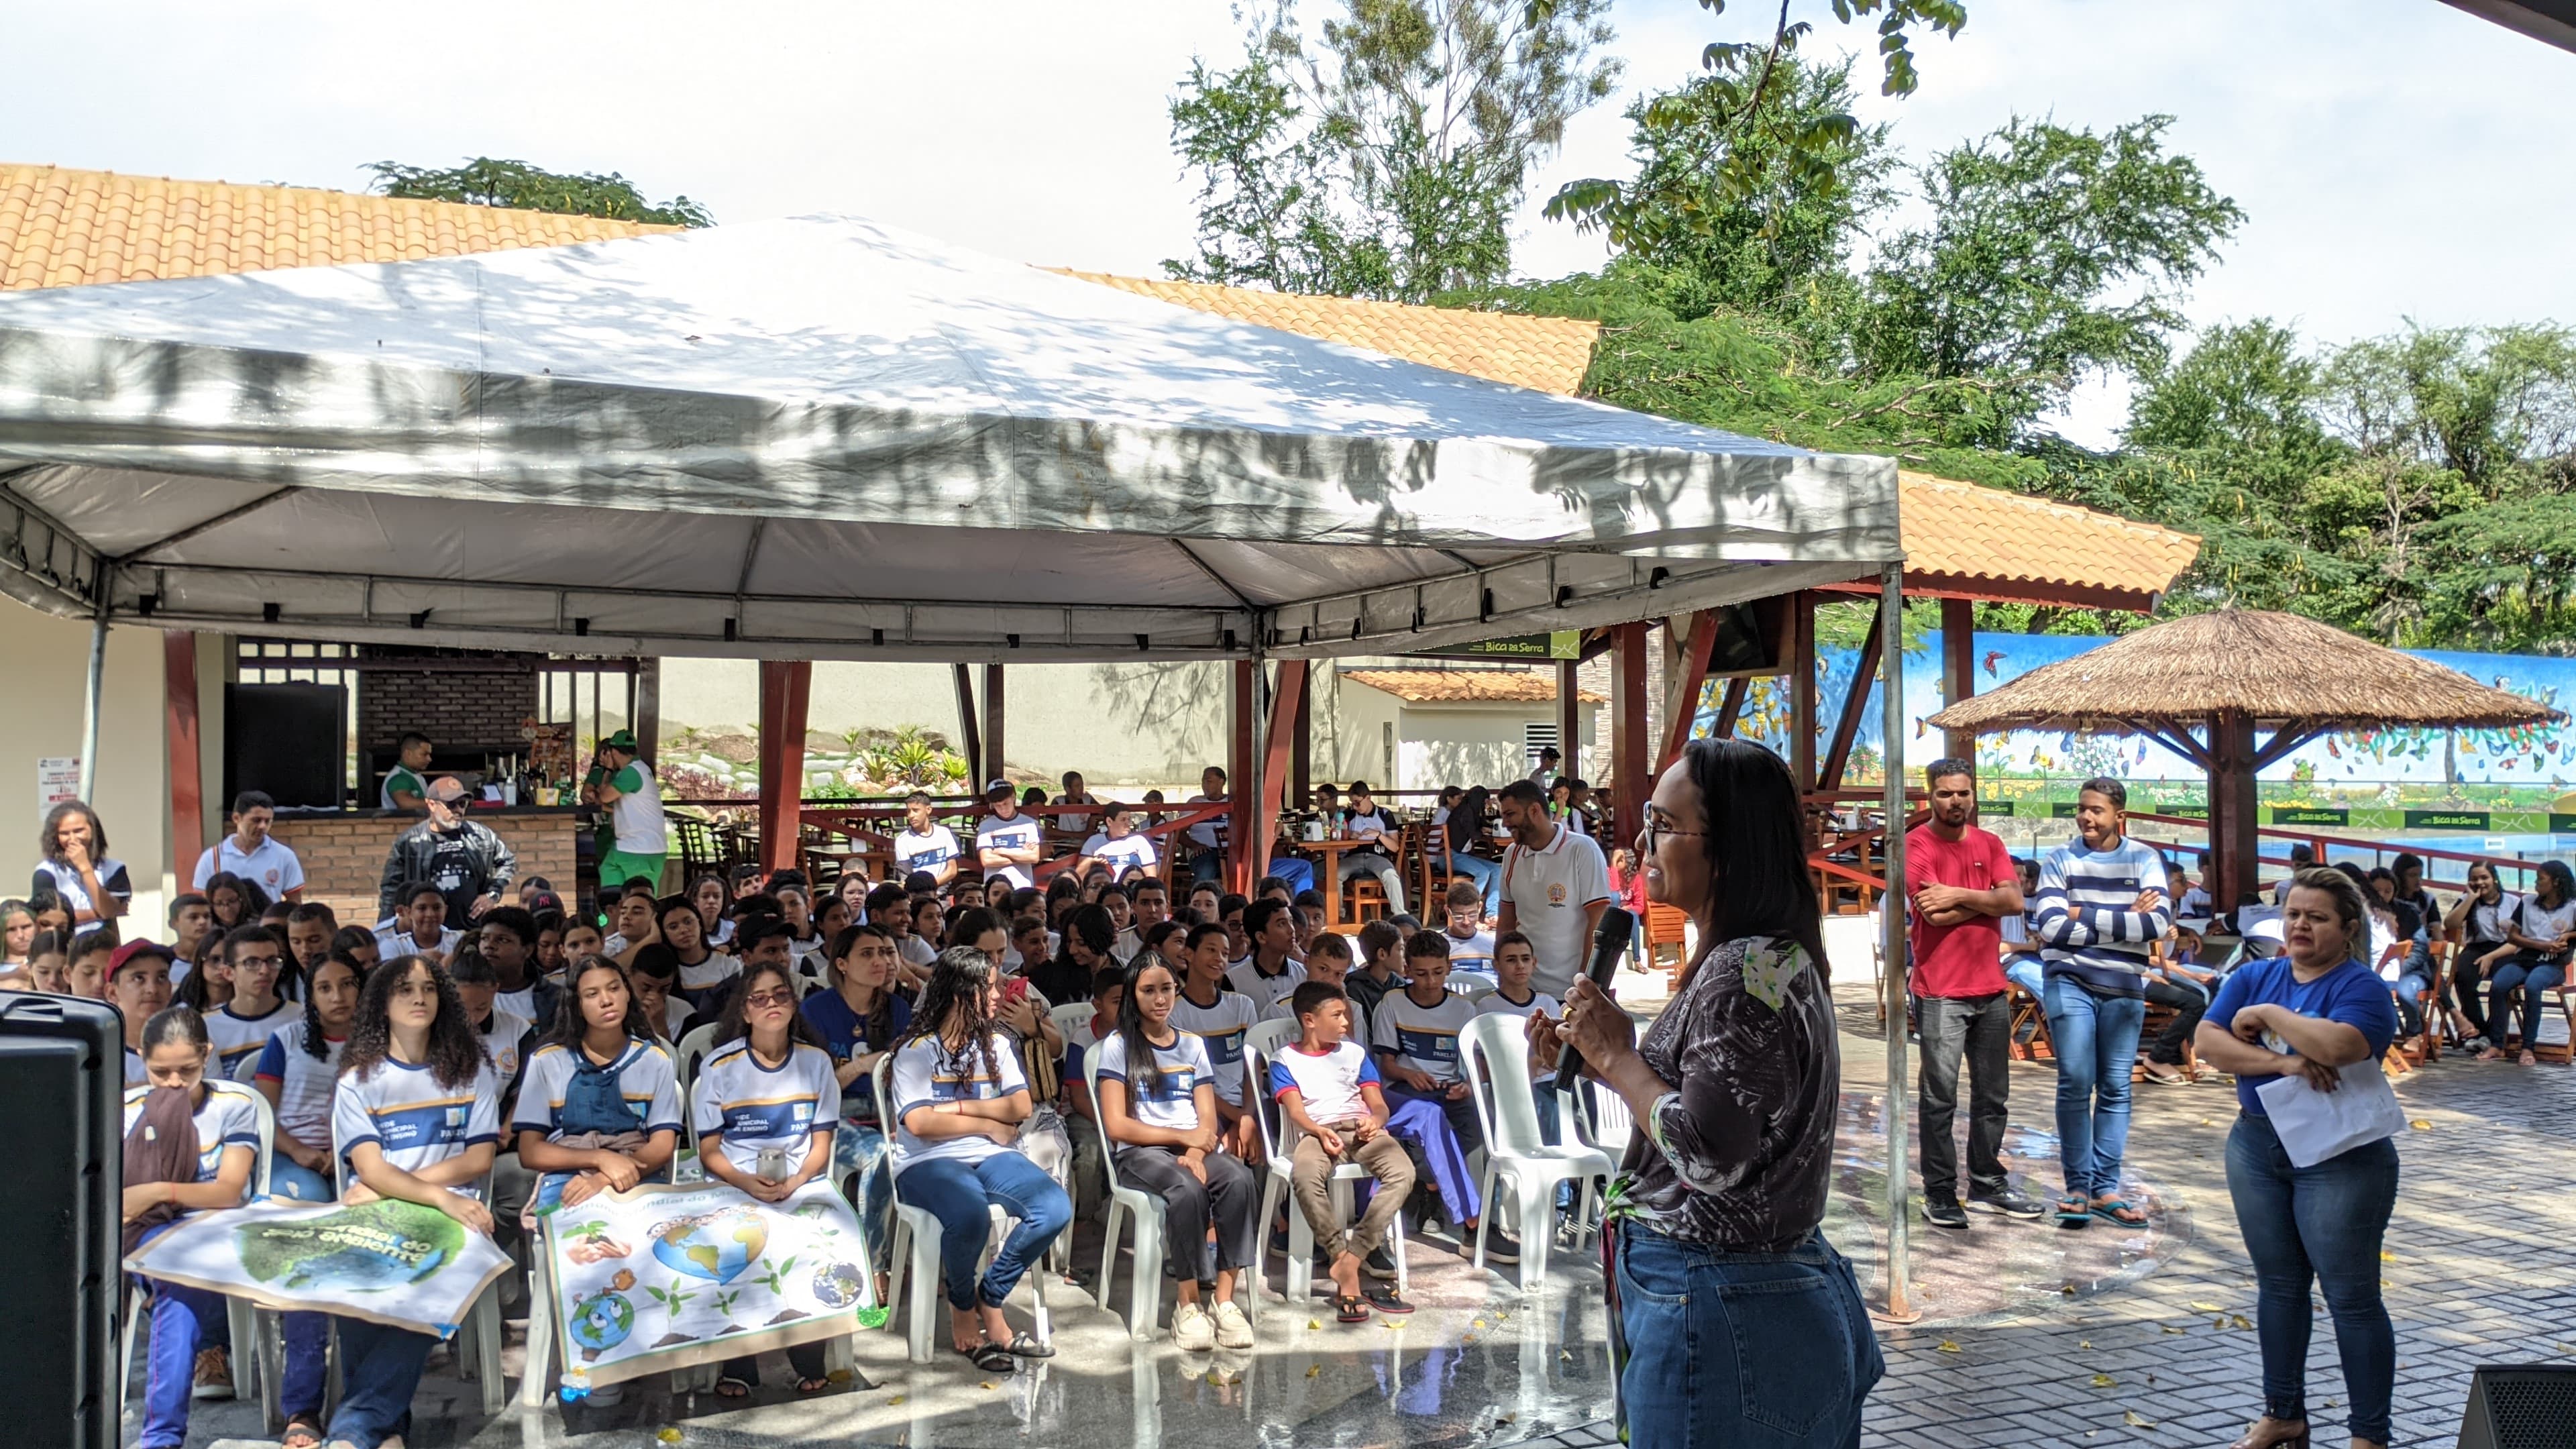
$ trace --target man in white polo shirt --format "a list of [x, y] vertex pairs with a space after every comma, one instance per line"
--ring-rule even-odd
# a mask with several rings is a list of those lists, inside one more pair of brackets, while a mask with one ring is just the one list
[[893, 851], [898, 881], [917, 871], [928, 872], [943, 890], [956, 879], [961, 849], [952, 829], [933, 820], [931, 795], [918, 789], [906, 798], [906, 829], [895, 837]]
[[193, 888], [202, 892], [213, 875], [226, 872], [256, 883], [273, 900], [301, 902], [306, 877], [294, 851], [269, 833], [274, 822], [274, 801], [266, 792], [242, 791], [232, 804], [233, 832], [202, 853], [193, 873]]
[[1020, 813], [1017, 794], [1007, 780], [995, 778], [986, 789], [987, 813], [977, 826], [975, 844], [988, 889], [997, 881], [1017, 890], [1033, 885], [1031, 871], [1041, 855], [1042, 831], [1038, 818]]
[[1500, 819], [1514, 837], [1502, 864], [1496, 937], [1517, 930], [1530, 938], [1537, 959], [1531, 982], [1538, 991], [1562, 1000], [1573, 979], [1584, 971], [1593, 934], [1613, 895], [1602, 850], [1590, 839], [1549, 818], [1545, 791], [1528, 779], [1506, 785], [1496, 796]]

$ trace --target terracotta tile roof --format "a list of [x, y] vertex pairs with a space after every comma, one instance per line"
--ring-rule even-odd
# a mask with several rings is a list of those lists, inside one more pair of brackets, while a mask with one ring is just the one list
[[[1412, 703], [1554, 703], [1558, 697], [1555, 671], [1499, 669], [1386, 668], [1342, 670], [1340, 677], [1387, 692]], [[1578, 687], [1578, 702], [1598, 704], [1608, 702], [1605, 695]]]
[[1058, 269], [1071, 276], [1261, 326], [1361, 348], [1442, 369], [1567, 396], [1579, 392], [1600, 324], [1578, 319], [1545, 318], [1139, 278]]
[[1950, 592], [1984, 599], [2083, 604], [2142, 610], [2195, 560], [2201, 541], [2193, 535], [2047, 499], [1907, 471], [1900, 473], [1900, 515], [1909, 591], [1921, 581], [1925, 592]]
[[275, 268], [393, 261], [628, 237], [677, 228], [586, 217], [281, 186], [184, 181], [44, 166], [0, 165], [0, 290], [223, 274]]

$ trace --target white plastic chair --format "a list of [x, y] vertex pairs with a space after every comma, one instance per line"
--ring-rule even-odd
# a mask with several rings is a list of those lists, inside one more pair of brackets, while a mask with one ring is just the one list
[[1461, 1063], [1487, 1144], [1479, 1186], [1485, 1209], [1476, 1233], [1475, 1267], [1485, 1267], [1485, 1238], [1499, 1206], [1494, 1196], [1498, 1178], [1512, 1181], [1522, 1236], [1522, 1287], [1525, 1293], [1544, 1284], [1557, 1185], [1612, 1174], [1616, 1165], [1600, 1149], [1574, 1142], [1553, 1146], [1542, 1141], [1527, 1063], [1526, 1021], [1513, 1015], [1489, 1014], [1474, 1018], [1460, 1039]]
[[[1114, 1148], [1103, 1131], [1104, 1152], [1112, 1154], [1107, 1173], [1110, 1188], [1096, 1298], [1105, 1309], [1111, 1302], [1122, 1212], [1131, 1215], [1133, 1227], [1133, 1267], [1128, 1322], [1132, 1339], [1140, 1342], [1153, 1340], [1159, 1332], [1161, 1284], [1163, 1280], [1165, 1217], [1163, 1200], [1119, 1181], [1115, 1167]], [[1086, 1050], [1083, 1078], [1096, 1106], [1099, 1100], [1099, 1053]], [[1248, 1297], [1258, 1299], [1257, 1290]]]
[[[896, 1222], [892, 1247], [888, 1309], [903, 1298], [908, 1273], [912, 1283], [912, 1301], [906, 1323], [907, 1352], [913, 1363], [930, 1363], [934, 1300], [944, 1302], [936, 1290], [941, 1276], [942, 1227], [937, 1218], [924, 1209], [904, 1203], [898, 1195], [894, 1202]], [[1040, 1263], [1023, 1275], [1033, 1297], [1033, 1331], [1040, 1343], [1051, 1343], [1051, 1318], [1045, 1294], [1046, 1266]], [[891, 1052], [875, 1067], [872, 1080], [888, 1135], [900, 1129], [889, 1092]], [[979, 1270], [988, 1265], [1017, 1220], [995, 1204], [990, 1210], [993, 1227], [979, 1261]]]
[[671, 1048], [678, 1092], [685, 1102], [704, 1059], [714, 1051], [716, 1033], [722, 1023], [711, 1022], [690, 1030]]
[[[244, 1298], [225, 1297], [227, 1323], [234, 1352], [235, 1393], [237, 1397], [259, 1396], [264, 1405], [273, 1403], [278, 1389], [270, 1366], [257, 1351], [259, 1315]], [[208, 1091], [244, 1097], [254, 1106], [258, 1141], [245, 1201], [254, 1201], [270, 1194], [275, 1126], [273, 1113], [265, 1098], [250, 1087], [215, 1076], [203, 1079]], [[120, 1357], [119, 1387], [120, 1403], [130, 1376], [131, 1358], [141, 1325], [147, 1295], [129, 1287], [127, 1313]], [[238, 1352], [242, 1345], [254, 1346], [250, 1354]]]
[[[1293, 1156], [1300, 1134], [1278, 1112], [1267, 1090], [1255, 1092], [1255, 1114], [1261, 1128], [1268, 1171], [1259, 1221], [1266, 1228], [1292, 1194]], [[1315, 1236], [1302, 1210], [1291, 1203], [1287, 1212], [1288, 1248], [1283, 1298], [1292, 1308], [1307, 1302], [1311, 1289]], [[1245, 1052], [1246, 1070], [1257, 1073], [1256, 1082], [1266, 1084], [1271, 1060], [1298, 1033], [1295, 1022], [1258, 1022], [1248, 1031]], [[1327, 1182], [1337, 1219], [1349, 1221], [1356, 1217], [1356, 1183], [1374, 1181], [1369, 1169], [1353, 1160], [1337, 1163]], [[1396, 1263], [1398, 1294], [1410, 1293], [1410, 1284], [1405, 1222], [1400, 1211], [1391, 1222], [1385, 1247]]]
[[[1556, 1093], [1559, 1109], [1560, 1135], [1604, 1153], [1615, 1164], [1623, 1158], [1633, 1131], [1632, 1113], [1624, 1097], [1600, 1083], [1586, 1081], [1578, 1091], [1560, 1084]], [[1586, 1178], [1582, 1184], [1576, 1221], [1587, 1235], [1598, 1231], [1600, 1215], [1606, 1205], [1607, 1179]]]
[[1051, 1007], [1047, 1015], [1050, 1021], [1070, 1045], [1073, 1039], [1076, 1028], [1085, 1023], [1094, 1015], [1095, 1009], [1092, 1003], [1086, 1001]]
[[[551, 1280], [550, 1253], [546, 1238], [549, 1216], [539, 1215], [526, 1239], [529, 1262], [526, 1292], [529, 1309], [525, 1359], [518, 1403], [524, 1409], [543, 1405], [555, 1355], [555, 1296]], [[672, 1371], [675, 1387], [703, 1377], [704, 1387], [712, 1388], [714, 1365], [702, 1365], [697, 1368]], [[498, 1314], [498, 1280], [476, 1305], [478, 1313], [488, 1301], [492, 1306], [494, 1354], [500, 1341]], [[674, 1182], [680, 1154], [676, 1149], [671, 1160], [653, 1181]], [[694, 1133], [687, 1123], [689, 1100], [686, 1087], [682, 1090], [683, 1140], [694, 1141]], [[488, 1403], [499, 1379], [497, 1370], [485, 1390]], [[499, 1413], [497, 1406], [487, 1412]]]

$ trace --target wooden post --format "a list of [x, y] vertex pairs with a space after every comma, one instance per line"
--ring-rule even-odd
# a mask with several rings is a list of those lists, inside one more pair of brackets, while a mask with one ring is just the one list
[[1253, 822], [1253, 839], [1260, 843], [1261, 869], [1265, 871], [1270, 844], [1276, 839], [1279, 817], [1289, 782], [1290, 758], [1302, 733], [1296, 725], [1304, 715], [1310, 681], [1310, 664], [1303, 659], [1279, 662], [1268, 709], [1258, 803]]
[[2212, 846], [2211, 863], [2203, 884], [2218, 912], [2232, 911], [2243, 897], [2259, 888], [2257, 848], [2259, 820], [2254, 721], [2239, 711], [2226, 711], [2210, 720], [2209, 836]]
[[[1288, 801], [1302, 811], [1311, 803], [1313, 724], [1313, 679], [1308, 665], [1300, 660], [1296, 666], [1306, 676], [1297, 693], [1288, 770]], [[1283, 682], [1281, 688], [1285, 691], [1285, 673], [1287, 666], [1283, 665]]]
[[[1946, 598], [1940, 604], [1943, 645], [1942, 689], [1944, 706], [1956, 706], [1975, 696], [1974, 600]], [[1974, 762], [1976, 736], [1972, 731], [1953, 730], [1944, 732], [1944, 754]]]
[[1583, 777], [1580, 753], [1580, 719], [1578, 661], [1558, 661], [1556, 692], [1560, 770], [1565, 776]]
[[1913, 1226], [1908, 1168], [1913, 1146], [1907, 1111], [1913, 1094], [1905, 1021], [1907, 990], [1907, 914], [1903, 899], [1906, 798], [1904, 773], [1905, 717], [1902, 688], [1902, 567], [1894, 562], [1884, 566], [1877, 622], [1860, 665], [1861, 684], [1856, 686], [1847, 715], [1856, 714], [1866, 696], [1866, 679], [1873, 669], [1872, 653], [1884, 659], [1883, 711], [1883, 809], [1886, 827], [1883, 868], [1894, 890], [1881, 895], [1881, 950], [1884, 961], [1885, 1125], [1886, 1302], [1881, 1316], [1892, 1322], [1910, 1322], [1920, 1317], [1909, 1302], [1910, 1238]]
[[660, 771], [659, 732], [659, 694], [661, 675], [660, 658], [641, 658], [634, 661], [632, 728], [637, 740], [640, 755], [654, 767], [658, 777]]
[[205, 817], [196, 657], [197, 634], [184, 631], [167, 631], [163, 633], [165, 686], [165, 739], [171, 800], [171, 838], [172, 874], [182, 892], [189, 889], [197, 859], [208, 843]]
[[1803, 792], [1816, 790], [1818, 782], [1816, 741], [1818, 680], [1815, 626], [1815, 596], [1802, 591], [1791, 597], [1790, 762], [1799, 789]]
[[1749, 689], [1749, 680], [1742, 675], [1728, 680], [1712, 732], [1712, 738], [1733, 738]]
[[761, 661], [760, 782], [761, 864], [771, 872], [796, 866], [801, 858], [801, 828], [804, 751], [812, 667], [811, 661]]
[[1228, 844], [1229, 868], [1233, 890], [1247, 895], [1258, 876], [1254, 871], [1254, 856], [1267, 853], [1254, 835], [1252, 791], [1257, 771], [1255, 760], [1257, 709], [1254, 681], [1255, 664], [1249, 659], [1232, 660], [1230, 673], [1228, 774], [1227, 795], [1229, 810], [1225, 835]]
[[985, 781], [1006, 778], [1005, 707], [1005, 665], [995, 663], [984, 666], [984, 711], [983, 742], [986, 752]]
[[982, 735], [978, 720], [971, 666], [960, 661], [952, 666], [960, 727], [959, 750], [970, 774], [969, 793], [978, 797], [992, 776], [982, 773], [986, 763], [982, 745]]
[[1817, 779], [1819, 790], [1836, 790], [1840, 788], [1867, 699], [1867, 694], [1881, 663], [1883, 635], [1888, 621], [1883, 605], [1861, 647], [1829, 749]]
[[1633, 622], [1614, 626], [1613, 748], [1611, 777], [1615, 841], [1631, 841], [1642, 827], [1644, 804], [1653, 787], [1654, 762], [1648, 753], [1646, 622]]
[[[1670, 665], [1675, 666], [1673, 677], [1667, 681], [1665, 738], [1654, 765], [1655, 776], [1679, 757], [1691, 737], [1697, 711], [1706, 684], [1710, 659], [1717, 630], [1714, 614], [1703, 611], [1688, 616], [1689, 633], [1667, 657]], [[1651, 793], [1651, 781], [1644, 787]]]

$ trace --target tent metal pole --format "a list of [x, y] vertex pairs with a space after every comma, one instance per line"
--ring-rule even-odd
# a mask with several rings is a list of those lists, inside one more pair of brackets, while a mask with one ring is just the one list
[[108, 637], [110, 613], [107, 570], [102, 566], [97, 586], [97, 599], [86, 675], [83, 741], [79, 770], [79, 796], [85, 802], [94, 802], [101, 722], [104, 664]]
[[1907, 1108], [1910, 1088], [1906, 1031], [1907, 981], [1907, 903], [1905, 895], [1904, 833], [1907, 820], [1902, 628], [1903, 619], [1902, 564], [1891, 563], [1882, 567], [1878, 649], [1882, 683], [1882, 740], [1885, 830], [1883, 855], [1886, 886], [1880, 897], [1886, 1049], [1886, 1144], [1887, 1297], [1881, 1317], [1891, 1322], [1912, 1322], [1921, 1316], [1909, 1303], [1910, 1191], [1908, 1176], [1910, 1134]]

